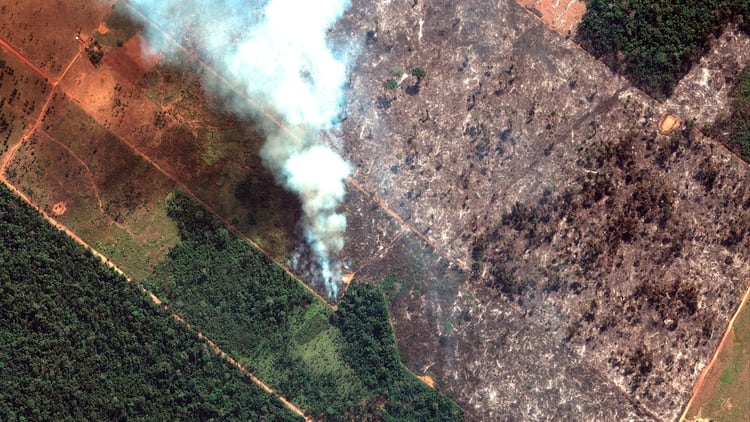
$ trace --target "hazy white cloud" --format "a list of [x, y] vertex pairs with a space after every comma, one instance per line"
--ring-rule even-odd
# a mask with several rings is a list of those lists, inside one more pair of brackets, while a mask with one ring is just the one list
[[[232, 0], [130, 0], [134, 6], [163, 29], [199, 49], [209, 63], [254, 101], [275, 115], [279, 115], [289, 130], [282, 130], [273, 125], [263, 124], [267, 140], [261, 151], [262, 158], [279, 182], [298, 195], [302, 203], [305, 235], [329, 295], [336, 297], [341, 276], [336, 257], [342, 248], [346, 218], [336, 210], [346, 195], [344, 183], [352, 168], [321, 137], [321, 133], [335, 127], [340, 111], [347, 68], [346, 59], [333, 51], [327, 38], [327, 31], [343, 14], [350, 2], [339, 0], [268, 0], [264, 1]], [[227, 92], [227, 105], [235, 112], [251, 116], [260, 112]], [[162, 51], [170, 47], [153, 38], [156, 48]], [[221, 89], [213, 83], [209, 89]]]

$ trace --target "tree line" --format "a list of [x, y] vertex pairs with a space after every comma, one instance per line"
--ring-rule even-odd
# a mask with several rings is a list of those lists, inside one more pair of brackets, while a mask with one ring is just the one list
[[591, 0], [586, 2], [587, 9], [577, 30], [577, 42], [596, 57], [600, 59], [616, 72], [622, 73], [636, 86], [658, 98], [668, 97], [676, 84], [689, 70], [692, 65], [707, 51], [711, 35], [718, 36], [727, 22], [735, 20], [745, 32], [750, 28], [750, 3], [746, 0], [631, 0], [627, 1]]
[[198, 340], [195, 332], [187, 329], [156, 305], [135, 285], [127, 281], [65, 235], [47, 223], [32, 209], [12, 195], [4, 185], [0, 185], [0, 330], [0, 421], [40, 420], [253, 420], [284, 421], [299, 420], [279, 400], [259, 388]]

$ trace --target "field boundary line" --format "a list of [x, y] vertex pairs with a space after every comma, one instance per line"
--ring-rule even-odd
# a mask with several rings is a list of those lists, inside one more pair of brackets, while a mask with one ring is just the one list
[[[43, 106], [35, 123], [6, 154], [0, 164], [0, 180], [16, 197], [20, 199], [41, 215], [45, 221], [64, 233], [128, 282], [134, 281], [127, 274], [108, 258], [85, 241], [72, 230], [49, 215], [36, 203], [5, 177], [5, 169], [17, 151], [38, 129], [55, 94], [58, 85], [79, 58], [83, 50], [79, 46], [79, 51], [58, 78], [53, 81], [47, 80], [51, 87], [47, 100]], [[198, 339], [206, 342], [213, 351], [257, 385], [280, 400], [284, 406], [307, 421], [313, 421], [306, 415], [296, 406], [255, 376], [242, 365], [226, 353], [215, 343], [199, 331]], [[11, 54], [30, 67], [37, 73], [44, 77], [33, 64], [18, 51], [9, 46], [1, 36], [0, 39], [0, 46], [9, 47]], [[152, 293], [136, 283], [140, 290], [149, 296], [152, 301], [166, 311], [168, 311], [167, 305]], [[171, 313], [172, 318], [184, 324], [185, 328], [192, 329], [192, 326], [176, 313]], [[148, 157], [143, 156], [146, 160], [159, 169]], [[258, 248], [264, 255], [269, 256], [263, 249]], [[237, 231], [233, 226], [229, 225], [232, 230]], [[254, 244], [251, 239], [244, 239]], [[111, 132], [120, 139], [119, 135]], [[180, 185], [178, 181], [171, 179]]]
[[687, 414], [700, 391], [706, 376], [712, 368], [725, 346], [725, 344], [730, 335], [734, 333], [734, 324], [736, 319], [747, 305], [750, 300], [750, 281], [748, 281], [745, 291], [737, 308], [731, 319], [727, 323], [723, 336], [710, 360], [707, 364], [701, 371], [692, 388], [691, 396], [684, 409], [679, 419], [679, 422], [686, 421]]

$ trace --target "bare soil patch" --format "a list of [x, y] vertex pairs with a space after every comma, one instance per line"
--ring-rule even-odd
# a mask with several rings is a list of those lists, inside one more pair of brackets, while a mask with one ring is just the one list
[[660, 119], [658, 123], [658, 130], [660, 134], [665, 135], [675, 131], [681, 127], [682, 122], [679, 116], [672, 114], [664, 114]]
[[161, 58], [150, 46], [146, 40], [139, 34], [129, 39], [120, 47], [108, 51], [105, 55], [103, 60], [108, 67], [119, 72], [119, 76], [118, 80], [126, 81], [133, 84], [142, 79], [144, 75], [153, 70], [158, 64]]
[[435, 382], [433, 378], [429, 375], [418, 375], [418, 378], [424, 383], [431, 388], [435, 389]]
[[552, 29], [566, 36], [572, 36], [577, 26], [586, 10], [586, 6], [584, 2], [580, 0], [517, 0], [520, 5], [528, 9], [548, 25]]
[[56, 203], [52, 206], [52, 214], [56, 216], [59, 216], [64, 214], [67, 210], [67, 206], [65, 201], [61, 201]]
[[8, 42], [23, 52], [26, 57], [54, 77], [62, 73], [66, 64], [70, 62], [77, 53], [79, 44], [75, 37], [78, 33], [89, 34], [94, 32], [103, 18], [111, 9], [112, 1], [64, 1], [20, 2], [13, 0], [0, 0], [0, 32]]
[[104, 21], [100, 22], [98, 27], [97, 28], [97, 32], [100, 34], [106, 34], [110, 32], [109, 29]]

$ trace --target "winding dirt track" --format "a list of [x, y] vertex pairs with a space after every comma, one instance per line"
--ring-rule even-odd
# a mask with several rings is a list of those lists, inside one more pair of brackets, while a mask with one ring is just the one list
[[[53, 218], [19, 189], [9, 181], [5, 175], [5, 170], [17, 151], [38, 129], [56, 92], [59, 82], [64, 79], [68, 72], [80, 57], [83, 50], [81, 45], [77, 53], [58, 78], [53, 80], [42, 70], [35, 65], [16, 49], [0, 37], [0, 45], [3, 49], [50, 83], [50, 92], [33, 125], [5, 154], [0, 162], [0, 182], [6, 185], [11, 192], [38, 212], [50, 224], [63, 232], [98, 258], [109, 267], [130, 282], [131, 278], [104, 255], [91, 246], [70, 229]], [[214, 352], [240, 371], [254, 383], [280, 400], [287, 408], [307, 421], [313, 420], [307, 416], [300, 409], [256, 377], [243, 365], [231, 357], [216, 344], [202, 333], [198, 331], [197, 336], [199, 340], [205, 341]], [[238, 230], [220, 217], [181, 183], [166, 173], [148, 157], [123, 139], [119, 139], [131, 147], [136, 153], [178, 184], [190, 195], [207, 208], [233, 230], [271, 259], [270, 255], [251, 240], [242, 235]], [[139, 289], [150, 297], [153, 302], [168, 312], [169, 308], [155, 295], [138, 284]], [[171, 313], [172, 317], [189, 329], [194, 328], [176, 313]], [[273, 260], [299, 282], [309, 289], [310, 288], [295, 276], [286, 267]], [[310, 289], [316, 295], [318, 294]]]

